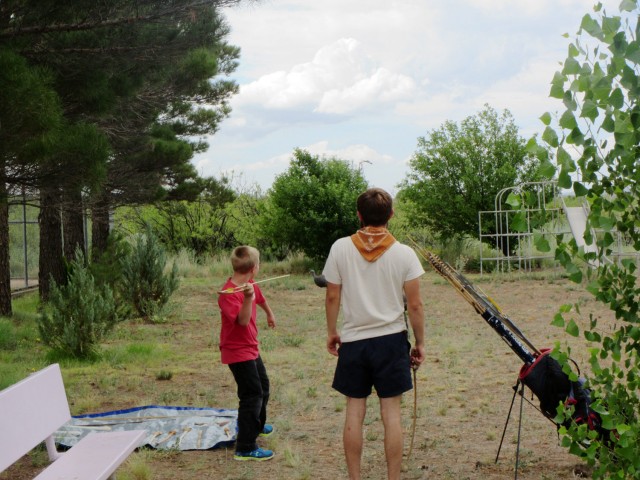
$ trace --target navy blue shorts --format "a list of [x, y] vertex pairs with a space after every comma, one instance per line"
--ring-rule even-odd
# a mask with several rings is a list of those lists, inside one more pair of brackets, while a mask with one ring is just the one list
[[332, 386], [336, 390], [346, 396], [353, 398], [367, 398], [372, 392], [372, 386], [376, 390], [378, 397], [385, 398], [397, 396], [413, 388], [410, 367], [410, 346], [406, 332], [392, 334], [358, 341], [342, 343], [338, 351], [339, 355]]

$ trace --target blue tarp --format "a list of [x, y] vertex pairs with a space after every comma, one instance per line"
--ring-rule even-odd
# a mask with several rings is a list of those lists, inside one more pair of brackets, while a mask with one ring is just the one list
[[146, 429], [147, 433], [144, 445], [157, 449], [203, 450], [226, 446], [236, 440], [237, 410], [171, 406], [157, 406], [151, 405], [115, 411], [76, 416], [55, 433], [55, 442], [62, 446], [71, 447], [90, 432]]

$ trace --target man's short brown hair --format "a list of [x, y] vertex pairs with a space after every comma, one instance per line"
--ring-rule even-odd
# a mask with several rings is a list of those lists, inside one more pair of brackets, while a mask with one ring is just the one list
[[383, 226], [387, 224], [393, 213], [393, 200], [390, 194], [381, 188], [371, 188], [360, 194], [357, 200], [357, 209], [360, 214], [364, 226]]
[[247, 273], [260, 262], [260, 255], [258, 249], [247, 245], [236, 247], [231, 254], [231, 261], [234, 272], [243, 273]]

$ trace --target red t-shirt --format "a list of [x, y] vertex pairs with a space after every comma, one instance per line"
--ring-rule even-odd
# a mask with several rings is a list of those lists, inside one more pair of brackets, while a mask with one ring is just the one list
[[[255, 360], [259, 355], [258, 331], [256, 322], [257, 312], [257, 305], [264, 303], [265, 299], [258, 285], [254, 285], [254, 295], [250, 320], [248, 325], [242, 326], [236, 322], [245, 297], [242, 292], [227, 294], [219, 294], [218, 303], [221, 313], [221, 326], [219, 347], [221, 352], [221, 360], [223, 364], [228, 364], [251, 360]], [[229, 278], [222, 289], [237, 287]]]

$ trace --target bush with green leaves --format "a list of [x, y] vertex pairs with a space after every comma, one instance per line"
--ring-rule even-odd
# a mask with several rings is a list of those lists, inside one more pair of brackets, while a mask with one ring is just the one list
[[17, 336], [15, 332], [15, 328], [12, 323], [9, 319], [0, 317], [0, 350], [12, 350], [16, 348], [18, 341]]
[[165, 200], [151, 205], [119, 207], [116, 212], [116, 220], [120, 228], [132, 234], [143, 233], [150, 227], [168, 251], [176, 253], [183, 249], [192, 250], [198, 257], [231, 248], [235, 243], [235, 231], [230, 226], [231, 215], [227, 207], [233, 203], [237, 195], [228, 185], [230, 180], [224, 177], [219, 180], [212, 178], [199, 179], [194, 189], [201, 192], [197, 195], [192, 195], [186, 199]]
[[348, 162], [337, 158], [323, 159], [303, 150], [296, 149], [287, 171], [277, 176], [270, 190], [269, 201], [261, 218], [260, 230], [264, 238], [269, 240], [272, 252], [281, 251], [281, 260], [290, 252], [302, 252], [312, 260], [324, 261], [334, 241], [341, 237], [352, 234], [359, 226], [356, 210], [356, 202], [358, 195], [369, 187], [360, 170]]
[[[501, 114], [486, 104], [483, 110], [459, 122], [448, 121], [438, 128], [430, 131], [426, 136], [418, 138], [418, 148], [409, 163], [410, 170], [398, 195], [406, 204], [412, 224], [427, 227], [436, 232], [442, 241], [447, 242], [454, 237], [477, 237], [479, 225], [478, 211], [494, 211], [496, 195], [505, 188], [540, 180], [539, 159], [527, 151], [525, 139], [520, 136], [518, 128], [511, 113], [506, 109]], [[483, 233], [495, 231], [495, 218], [488, 215], [482, 225]], [[504, 243], [502, 247], [505, 255], [509, 255], [513, 245]], [[495, 247], [500, 242], [488, 235], [485, 239]]]
[[131, 303], [136, 313], [147, 321], [152, 320], [168, 302], [171, 295], [177, 288], [179, 283], [177, 273], [177, 266], [174, 261], [172, 268], [166, 273], [167, 257], [165, 250], [156, 236], [148, 229], [145, 234], [136, 235], [129, 255], [123, 259], [122, 272], [122, 288], [123, 294]]
[[266, 261], [276, 259], [278, 255], [272, 255], [272, 243], [269, 238], [264, 235], [258, 227], [268, 201], [266, 195], [262, 193], [259, 187], [256, 186], [239, 193], [233, 202], [226, 204], [225, 211], [227, 215], [226, 220], [226, 227], [232, 234], [233, 246], [242, 245], [251, 245], [257, 248], [261, 253], [261, 260]]
[[[586, 376], [594, 399], [593, 408], [601, 416], [604, 434], [600, 436], [583, 424], [560, 428], [563, 444], [594, 467], [593, 478], [640, 479], [640, 291], [636, 261], [640, 252], [640, 201], [640, 39], [639, 6], [637, 0], [622, 0], [619, 13], [609, 14], [598, 4], [593, 13], [584, 16], [575, 42], [571, 43], [562, 70], [554, 75], [550, 96], [562, 101], [565, 109], [554, 117], [548, 113], [541, 116], [546, 128], [542, 137], [554, 154], [557, 165], [559, 187], [573, 190], [576, 197], [584, 199], [590, 207], [584, 238], [586, 244], [596, 246], [598, 251], [586, 251], [573, 239], [568, 242], [560, 236], [554, 257], [563, 264], [572, 280], [578, 283], [586, 282], [586, 288], [596, 299], [609, 307], [617, 319], [613, 327], [604, 329], [597, 317], [591, 316], [587, 326], [570, 316], [571, 306], [564, 306], [552, 322], [574, 336], [581, 335], [594, 346], [590, 350], [590, 371]], [[626, 235], [634, 256], [630, 258], [614, 258], [615, 240], [618, 233]], [[537, 249], [549, 251], [550, 245], [541, 237], [536, 239]], [[554, 355], [566, 365], [567, 354], [558, 346]], [[543, 158], [548, 149], [538, 145], [535, 152]], [[558, 420], [563, 421], [572, 412], [560, 410]]]
[[97, 285], [86, 263], [82, 253], [79, 249], [76, 253], [76, 259], [70, 263], [67, 283], [59, 286], [53, 281], [50, 298], [38, 319], [38, 329], [43, 343], [62, 355], [78, 358], [89, 358], [95, 355], [99, 343], [115, 326], [119, 321], [111, 289], [106, 285]]

